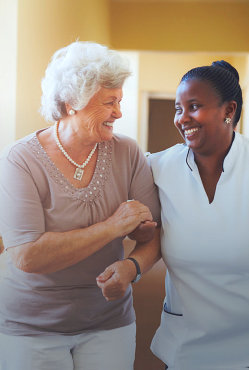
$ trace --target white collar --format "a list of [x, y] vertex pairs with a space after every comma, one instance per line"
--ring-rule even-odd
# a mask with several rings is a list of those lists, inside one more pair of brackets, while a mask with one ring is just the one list
[[[241, 134], [234, 132], [234, 138], [230, 148], [223, 162], [223, 172], [228, 171], [234, 164], [235, 163], [239, 148], [241, 140]], [[187, 154], [186, 157], [186, 164], [192, 172], [194, 169], [198, 170], [194, 157], [194, 154], [191, 148], [188, 148]]]

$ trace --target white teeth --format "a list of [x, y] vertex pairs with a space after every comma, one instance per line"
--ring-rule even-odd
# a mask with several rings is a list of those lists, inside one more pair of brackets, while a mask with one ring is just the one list
[[104, 125], [111, 127], [113, 127], [113, 123], [109, 122], [104, 122]]
[[199, 130], [197, 129], [199, 128], [191, 128], [193, 129], [184, 130], [185, 135], [189, 135]]

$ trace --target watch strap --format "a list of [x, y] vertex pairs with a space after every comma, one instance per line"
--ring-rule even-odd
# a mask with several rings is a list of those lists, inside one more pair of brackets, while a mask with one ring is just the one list
[[135, 279], [131, 281], [133, 283], [139, 281], [141, 277], [141, 271], [140, 266], [138, 262], [135, 258], [131, 257], [126, 258], [130, 260], [135, 264], [137, 274], [136, 275]]

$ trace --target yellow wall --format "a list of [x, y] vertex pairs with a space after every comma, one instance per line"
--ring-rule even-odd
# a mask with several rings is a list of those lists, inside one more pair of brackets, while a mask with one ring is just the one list
[[1, 52], [0, 63], [0, 100], [1, 104], [0, 115], [0, 125], [1, 129], [0, 142], [0, 149], [4, 147], [7, 144], [11, 143], [15, 138], [16, 91], [16, 58], [17, 36], [17, 0], [8, 1], [4, 0], [0, 0], [0, 48]]
[[229, 2], [189, 2], [171, 1], [163, 2], [159, 1], [149, 2], [133, 1], [127, 2], [111, 0], [111, 26], [112, 44], [115, 48], [122, 49], [149, 50], [178, 51], [221, 51], [225, 52], [236, 51], [249, 51], [249, 2]]
[[243, 95], [243, 101], [244, 107], [242, 112], [243, 120], [243, 124], [242, 126], [243, 132], [248, 138], [249, 136], [249, 54], [246, 59], [245, 66], [245, 72], [242, 89]]
[[[19, 138], [35, 130], [47, 125], [38, 112], [40, 105], [41, 90], [40, 83], [50, 58], [57, 49], [66, 45], [77, 39], [96, 41], [120, 50], [154, 50], [158, 51], [156, 58], [148, 52], [141, 54], [140, 90], [145, 89], [153, 91], [161, 91], [166, 85], [170, 92], [174, 93], [178, 81], [183, 72], [197, 64], [201, 65], [207, 56], [196, 53], [200, 50], [211, 52], [249, 51], [248, 34], [249, 2], [212, 2], [208, 4], [201, 2], [168, 2], [155, 1], [151, 3], [139, 1], [131, 1], [127, 2], [110, 0], [15, 0], [18, 4], [17, 22], [13, 17], [13, 33], [17, 33], [17, 49], [13, 50], [13, 56], [18, 55], [10, 74], [14, 79], [16, 71], [16, 81], [11, 84], [12, 103], [13, 129], [6, 137], [15, 134], [15, 138]], [[9, 19], [9, 14], [2, 14], [2, 18]], [[165, 69], [154, 68], [158, 63]], [[0, 0], [0, 3], [6, 4], [6, 0]], [[196, 51], [191, 56], [190, 51]], [[16, 120], [13, 113], [16, 112]]]
[[108, 0], [19, 0], [18, 11], [18, 48], [17, 71], [16, 114], [16, 137], [19, 138], [37, 129], [47, 125], [42, 119], [38, 112], [40, 105], [40, 98], [41, 94], [40, 83], [50, 58], [57, 49], [66, 45], [76, 40], [76, 39], [93, 41], [108, 44], [110, 39], [109, 28], [109, 4]]
[[140, 52], [140, 90], [155, 92], [166, 92], [170, 94], [175, 94], [176, 88], [182, 76], [191, 68], [203, 65], [210, 65], [215, 60], [224, 59], [232, 64], [232, 59], [231, 55], [224, 54], [204, 53], [179, 53], [144, 52]]
[[198, 66], [207, 65], [211, 65], [212, 62], [218, 60], [225, 60], [233, 65], [239, 71], [241, 87], [243, 88], [247, 75], [247, 63], [248, 57], [245, 55], [238, 55], [222, 53], [202, 53], [198, 52], [192, 53], [183, 52], [185, 53], [178, 52], [174, 53], [170, 52], [140, 52], [140, 64], [139, 87], [140, 91], [160, 92], [163, 93], [174, 94], [182, 76], [190, 69]]

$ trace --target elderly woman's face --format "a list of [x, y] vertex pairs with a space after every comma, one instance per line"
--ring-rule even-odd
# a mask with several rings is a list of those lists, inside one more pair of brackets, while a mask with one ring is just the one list
[[121, 118], [120, 102], [121, 102], [123, 94], [122, 92], [122, 88], [109, 89], [101, 87], [90, 100], [85, 108], [77, 112], [76, 116], [80, 121], [80, 125], [84, 125], [84, 127], [88, 132], [91, 138], [97, 142], [111, 140], [113, 135], [113, 127], [115, 120]]
[[221, 104], [220, 100], [213, 87], [207, 82], [194, 79], [182, 82], [177, 89], [175, 106], [176, 108], [174, 123], [188, 146], [191, 147], [194, 152], [205, 154], [211, 153], [220, 148], [222, 142], [226, 142], [230, 139], [233, 125], [227, 126], [224, 121], [227, 115], [227, 103]]

